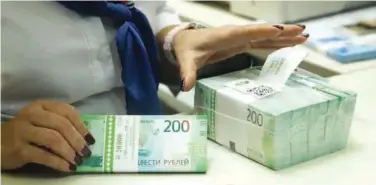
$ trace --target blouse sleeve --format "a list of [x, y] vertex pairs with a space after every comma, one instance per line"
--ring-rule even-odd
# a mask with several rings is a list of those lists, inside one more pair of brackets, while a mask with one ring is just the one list
[[166, 1], [136, 1], [135, 3], [136, 7], [142, 11], [145, 14], [149, 21], [152, 26], [154, 33], [157, 33], [162, 29], [168, 26], [180, 24], [182, 22], [180, 19], [179, 15], [173, 8], [169, 7]]

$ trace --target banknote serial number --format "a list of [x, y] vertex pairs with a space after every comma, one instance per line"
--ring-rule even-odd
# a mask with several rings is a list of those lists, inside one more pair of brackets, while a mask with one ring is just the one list
[[121, 134], [117, 134], [117, 138], [116, 139], [117, 143], [116, 148], [116, 152], [121, 152], [121, 150], [123, 142], [123, 135]]
[[166, 160], [139, 160], [138, 162], [139, 166], [162, 166], [160, 165], [167, 166], [184, 166], [189, 165], [189, 161], [188, 159], [176, 160], [170, 160], [164, 159]]
[[259, 113], [258, 113], [255, 111], [248, 108], [247, 111], [248, 111], [247, 120], [248, 121], [260, 127], [264, 126], [263, 125], [263, 115]]
[[165, 122], [167, 125], [167, 126], [164, 131], [165, 132], [189, 132], [190, 128], [190, 122], [187, 120], [181, 120], [183, 121], [175, 120], [165, 120]]

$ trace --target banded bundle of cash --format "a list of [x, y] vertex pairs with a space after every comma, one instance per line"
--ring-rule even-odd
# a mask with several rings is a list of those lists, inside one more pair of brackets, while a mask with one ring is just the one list
[[206, 172], [207, 168], [207, 121], [206, 117], [200, 116], [177, 115], [171, 116], [119, 116], [109, 115], [105, 116], [99, 115], [82, 115], [85, 124], [96, 139], [96, 143], [91, 148], [92, 154], [89, 158], [85, 159], [82, 165], [78, 166], [77, 172], [82, 173], [107, 173], [130, 172]]
[[[334, 152], [344, 148], [347, 142], [356, 99], [356, 93], [346, 92], [330, 86], [324, 81], [317, 78], [295, 73], [291, 75], [283, 72], [283, 64], [281, 59], [271, 65], [265, 64], [262, 71], [256, 68], [252, 68], [200, 80], [195, 89], [195, 108], [196, 114], [203, 114], [208, 116], [208, 138], [232, 150], [272, 169], [278, 170]], [[283, 88], [279, 90], [269, 83], [259, 83], [260, 75], [268, 71], [272, 74], [283, 73], [287, 78]], [[283, 78], [276, 78], [277, 81], [283, 79]], [[287, 65], [289, 61], [285, 61]]]

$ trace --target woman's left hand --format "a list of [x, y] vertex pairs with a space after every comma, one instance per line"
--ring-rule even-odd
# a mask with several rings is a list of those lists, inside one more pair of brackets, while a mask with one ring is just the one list
[[181, 31], [174, 37], [173, 45], [175, 53], [180, 69], [180, 76], [182, 80], [182, 91], [188, 91], [193, 87], [196, 81], [196, 76], [197, 70], [208, 64], [217, 62], [247, 51], [251, 49], [277, 49], [297, 45], [306, 41], [308, 37], [308, 34], [302, 34], [305, 27], [297, 25], [278, 25], [256, 24], [255, 25], [237, 26], [227, 26], [215, 28], [195, 29]]

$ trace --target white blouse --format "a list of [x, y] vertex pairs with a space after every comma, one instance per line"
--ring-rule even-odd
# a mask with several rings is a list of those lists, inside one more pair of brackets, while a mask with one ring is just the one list
[[[120, 74], [121, 68], [120, 60], [116, 51], [115, 38], [115, 31], [106, 21], [96, 17], [84, 18], [55, 2], [47, 1], [22, 2], [14, 1], [2, 2], [2, 17], [1, 88], [1, 108], [2, 116], [13, 115], [19, 110], [33, 100], [42, 99], [52, 99], [71, 104], [77, 107], [82, 114], [126, 114], [124, 96]], [[169, 25], [180, 23], [179, 16], [162, 1], [136, 1], [135, 6], [145, 13], [155, 33]]]

